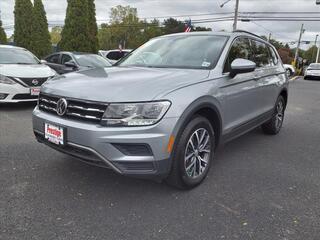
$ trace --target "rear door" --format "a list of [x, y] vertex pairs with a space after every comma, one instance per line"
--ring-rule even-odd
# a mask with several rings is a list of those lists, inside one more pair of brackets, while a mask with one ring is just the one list
[[285, 75], [283, 70], [282, 72], [280, 67], [279, 69], [279, 61], [275, 52], [273, 48], [267, 44], [261, 41], [255, 39], [251, 39], [252, 50], [254, 54], [254, 58], [253, 60], [257, 65], [255, 72], [256, 76], [254, 77], [259, 78], [257, 82], [260, 94], [259, 101], [260, 106], [258, 107], [265, 113], [273, 111], [279, 92], [279, 83], [285, 80]]
[[259, 98], [259, 93], [257, 83], [254, 72], [239, 74], [232, 78], [230, 76], [231, 64], [235, 59], [240, 58], [250, 60], [254, 57], [250, 45], [249, 39], [246, 37], [241, 37], [234, 40], [234, 41], [225, 62], [224, 71], [225, 78], [221, 81], [220, 91], [222, 95], [222, 101], [225, 127], [224, 130], [226, 134], [239, 130], [248, 125], [261, 114], [260, 105], [258, 102]]

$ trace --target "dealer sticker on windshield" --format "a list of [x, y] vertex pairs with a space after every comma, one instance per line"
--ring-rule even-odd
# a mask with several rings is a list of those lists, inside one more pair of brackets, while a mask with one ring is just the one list
[[202, 64], [202, 67], [208, 67], [212, 64], [209, 62], [208, 62], [204, 61]]
[[46, 123], [45, 124], [45, 139], [46, 139], [50, 142], [59, 145], [64, 145], [64, 129], [61, 127], [53, 125]]

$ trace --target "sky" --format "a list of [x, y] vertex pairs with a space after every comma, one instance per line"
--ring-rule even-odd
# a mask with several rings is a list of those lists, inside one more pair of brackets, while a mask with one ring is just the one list
[[[235, 0], [232, 0], [222, 8], [219, 6], [226, 0], [95, 0], [96, 6], [97, 20], [98, 24], [109, 21], [110, 9], [118, 5], [128, 5], [137, 8], [139, 17], [143, 18], [169, 16], [186, 15], [179, 20], [189, 19], [188, 15], [192, 15], [225, 12], [234, 12]], [[312, 12], [319, 11], [320, 17], [320, 5], [316, 5], [316, 0], [240, 0], [239, 9], [240, 12], [276, 12], [280, 11], [293, 12]], [[268, 35], [271, 31], [274, 38], [283, 42], [290, 42], [297, 41], [302, 22], [278, 22], [260, 21], [255, 23], [249, 22], [239, 22], [238, 29], [250, 31], [259, 35]], [[67, 4], [67, 0], [43, 0], [49, 23], [63, 23], [64, 21]], [[14, 6], [14, 0], [0, 0], [1, 18], [5, 27], [12, 26], [14, 22], [13, 12]], [[314, 42], [316, 34], [320, 33], [320, 22], [305, 22], [305, 32], [302, 39]], [[225, 30], [232, 31], [232, 21], [227, 22], [211, 23], [200, 24], [200, 26], [210, 27], [215, 31]], [[195, 20], [201, 18], [207, 18], [213, 16], [190, 16], [191, 20]], [[6, 29], [7, 34], [10, 36], [14, 30]], [[303, 49], [309, 46], [302, 46]]]

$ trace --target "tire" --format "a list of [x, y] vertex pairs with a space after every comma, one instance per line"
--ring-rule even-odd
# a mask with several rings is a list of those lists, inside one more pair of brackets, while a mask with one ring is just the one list
[[191, 189], [198, 185], [204, 180], [208, 173], [213, 159], [215, 147], [215, 136], [213, 128], [207, 118], [197, 115], [190, 120], [190, 121], [185, 127], [175, 145], [172, 155], [172, 164], [170, 173], [166, 180], [169, 185], [182, 189]]
[[265, 134], [271, 135], [275, 135], [279, 133], [282, 127], [284, 119], [284, 115], [286, 104], [284, 98], [281, 96], [279, 96], [276, 103], [273, 116], [270, 120], [262, 125], [262, 129]]

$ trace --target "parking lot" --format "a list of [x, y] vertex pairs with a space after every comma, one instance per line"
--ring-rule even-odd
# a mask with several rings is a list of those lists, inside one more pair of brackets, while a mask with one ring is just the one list
[[164, 184], [122, 177], [108, 170], [87, 165], [36, 142], [32, 130], [31, 114], [34, 104], [0, 105], [0, 239], [79, 239], [271, 239], [296, 239], [303, 240], [320, 238], [320, 140], [320, 82], [297, 79], [290, 83], [289, 103], [282, 132], [277, 136], [266, 136], [258, 129], [219, 148], [216, 158], [208, 177], [202, 185], [190, 191], [179, 191]]

